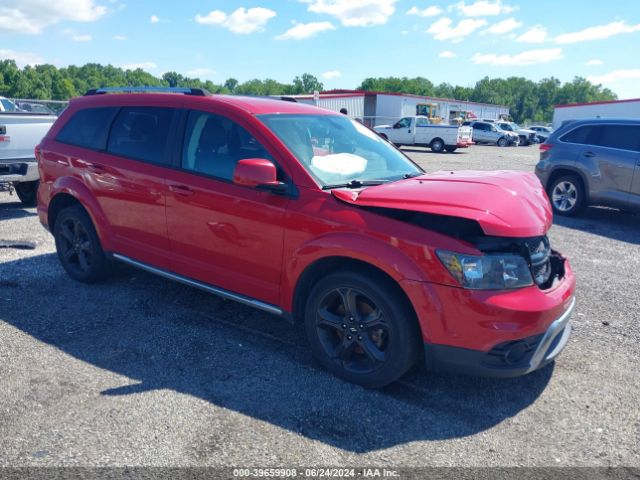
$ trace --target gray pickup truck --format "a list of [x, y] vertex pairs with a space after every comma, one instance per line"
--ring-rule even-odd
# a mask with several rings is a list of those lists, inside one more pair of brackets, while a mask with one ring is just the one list
[[39, 177], [34, 151], [36, 146], [45, 135], [57, 117], [55, 115], [25, 112], [20, 110], [14, 103], [4, 97], [0, 97], [0, 191], [16, 192], [22, 203], [26, 206], [35, 206]]

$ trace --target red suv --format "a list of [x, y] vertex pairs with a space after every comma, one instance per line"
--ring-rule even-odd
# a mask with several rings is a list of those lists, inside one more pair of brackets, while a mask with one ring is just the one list
[[574, 305], [575, 280], [567, 260], [550, 247], [546, 234], [552, 223], [551, 205], [535, 175], [521, 172], [445, 172], [428, 174], [373, 131], [346, 116], [304, 104], [274, 99], [221, 96], [194, 89], [173, 89], [171, 93], [116, 93], [103, 88], [73, 100], [36, 149], [41, 179], [37, 197], [40, 222], [53, 233], [60, 262], [73, 279], [92, 283], [108, 273], [110, 263], [117, 260], [295, 321], [303, 321], [313, 353], [322, 365], [342, 378], [369, 387], [380, 387], [396, 380], [421, 358], [431, 368], [502, 377], [525, 374], [548, 364], [562, 350], [570, 335], [569, 317]]

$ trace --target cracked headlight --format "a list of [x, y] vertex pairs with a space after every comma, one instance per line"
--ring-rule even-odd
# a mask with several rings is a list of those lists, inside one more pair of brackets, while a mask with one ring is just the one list
[[511, 254], [489, 254], [481, 256], [466, 255], [442, 250], [435, 251], [440, 260], [450, 273], [464, 288], [482, 290], [499, 290], [520, 288], [533, 285], [533, 281], [529, 267], [523, 257]]

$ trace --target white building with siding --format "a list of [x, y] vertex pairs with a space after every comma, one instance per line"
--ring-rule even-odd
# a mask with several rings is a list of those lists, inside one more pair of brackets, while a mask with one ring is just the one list
[[562, 125], [565, 121], [587, 118], [640, 118], [640, 99], [630, 99], [626, 100], [608, 101], [586, 103], [555, 105], [553, 120], [553, 128], [556, 129]]
[[509, 115], [509, 108], [504, 106], [416, 95], [352, 90], [335, 90], [313, 95], [292, 95], [298, 102], [311, 104], [334, 111], [346, 108], [350, 117], [360, 119], [369, 126], [375, 126], [394, 122], [403, 117], [416, 115], [418, 105], [432, 105], [435, 110], [436, 116], [443, 118], [445, 123], [452, 121], [464, 113], [471, 118], [497, 119]]

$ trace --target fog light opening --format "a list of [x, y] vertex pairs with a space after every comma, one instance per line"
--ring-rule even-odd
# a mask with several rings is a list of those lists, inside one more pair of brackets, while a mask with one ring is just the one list
[[507, 364], [512, 365], [519, 363], [526, 355], [529, 350], [529, 347], [527, 343], [522, 341], [520, 341], [513, 344], [505, 351], [504, 355], [504, 359]]

